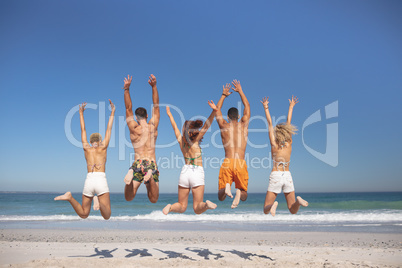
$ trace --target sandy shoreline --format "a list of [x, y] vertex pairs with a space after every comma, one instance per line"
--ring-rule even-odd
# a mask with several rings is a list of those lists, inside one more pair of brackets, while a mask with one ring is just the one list
[[299, 232], [294, 233], [286, 232], [241, 232], [225, 231], [219, 232], [193, 231], [175, 231], [93, 230], [59, 230], [37, 229], [2, 229], [0, 233], [0, 266], [5, 267], [80, 267], [84, 266], [91, 267], [102, 265], [124, 267], [151, 267], [182, 266], [191, 267], [200, 266], [263, 267], [270, 266], [287, 267], [402, 267], [402, 234]]

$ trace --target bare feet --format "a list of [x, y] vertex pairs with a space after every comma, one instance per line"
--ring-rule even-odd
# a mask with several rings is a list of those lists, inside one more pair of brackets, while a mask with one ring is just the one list
[[126, 175], [124, 179], [125, 184], [128, 185], [132, 182], [133, 176], [133, 171], [134, 173], [133, 169], [130, 168]]
[[144, 183], [147, 183], [151, 177], [152, 175], [152, 170], [148, 170], [147, 174], [144, 176]]
[[162, 209], [163, 214], [167, 215], [170, 211], [171, 210], [171, 206], [173, 205], [169, 204], [168, 205], [167, 204], [163, 210]]
[[100, 209], [99, 200], [97, 196], [94, 196], [93, 199], [93, 210], [95, 210], [95, 211]]
[[64, 200], [69, 201], [71, 198], [72, 197], [71, 192], [67, 192], [63, 195], [61, 195], [54, 198], [54, 200]]
[[216, 204], [208, 200], [205, 201], [207, 208], [208, 209], [214, 209], [218, 206]]
[[272, 206], [270, 210], [271, 215], [274, 216], [276, 215], [276, 211], [278, 204], [278, 203], [279, 202], [275, 201]]
[[299, 196], [297, 196], [297, 200], [301, 206], [306, 207], [308, 206], [308, 202], [303, 199]]
[[233, 209], [237, 207], [239, 203], [241, 194], [241, 190], [239, 189], [237, 189], [236, 192], [236, 194], [231, 207]]
[[225, 194], [230, 197], [233, 198], [233, 196], [231, 192], [231, 185], [228, 183], [227, 182], [225, 189]]

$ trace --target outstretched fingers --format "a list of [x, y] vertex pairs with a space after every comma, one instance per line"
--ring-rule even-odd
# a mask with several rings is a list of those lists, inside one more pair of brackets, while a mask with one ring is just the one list
[[265, 97], [261, 100], [263, 101], [259, 101], [264, 105], [264, 107], [268, 105], [269, 101], [268, 102], [269, 97]]
[[209, 100], [211, 101], [208, 101], [209, 106], [214, 110], [216, 111], [217, 109], [216, 105], [214, 104], [213, 100]]
[[149, 77], [148, 83], [152, 86], [156, 85], [156, 78], [152, 73]]

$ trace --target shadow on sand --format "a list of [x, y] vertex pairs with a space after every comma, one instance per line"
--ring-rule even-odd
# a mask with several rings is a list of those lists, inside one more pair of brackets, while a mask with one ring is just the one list
[[95, 248], [95, 254], [94, 254], [87, 256], [68, 256], [71, 257], [97, 257], [99, 256], [101, 258], [113, 258], [113, 256], [114, 255], [110, 254], [118, 249], [116, 248], [112, 250], [100, 250], [97, 248]]
[[223, 249], [222, 251], [231, 253], [236, 255], [246, 260], [251, 260], [250, 257], [257, 257], [272, 260], [270, 261], [274, 261], [275, 260], [269, 257], [264, 255], [260, 255], [252, 253], [247, 253], [236, 250], [224, 251]]
[[186, 250], [197, 253], [198, 256], [204, 257], [204, 259], [209, 260], [211, 255], [216, 257], [213, 259], [217, 260], [224, 257], [223, 255], [219, 253], [215, 254], [210, 251], [209, 249], [195, 248], [187, 247]]
[[187, 256], [182, 253], [171, 251], [165, 251], [158, 249], [155, 248], [155, 250], [157, 250], [167, 255], [167, 257], [158, 259], [161, 260], [175, 258], [187, 259], [190, 260], [195, 261], [195, 259], [193, 259]]
[[131, 253], [127, 255], [124, 257], [126, 258], [134, 257], [138, 255], [141, 257], [146, 257], [151, 256], [153, 255], [148, 252], [148, 249], [134, 249], [132, 250], [126, 249], [124, 250]]

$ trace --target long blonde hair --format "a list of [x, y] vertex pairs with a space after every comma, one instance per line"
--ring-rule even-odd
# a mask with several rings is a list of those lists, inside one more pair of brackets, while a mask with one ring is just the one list
[[277, 124], [274, 129], [275, 140], [278, 146], [281, 146], [285, 144], [285, 142], [290, 142], [292, 139], [292, 135], [296, 134], [297, 130], [298, 130], [297, 127], [291, 124], [283, 123], [279, 123], [281, 124]]

